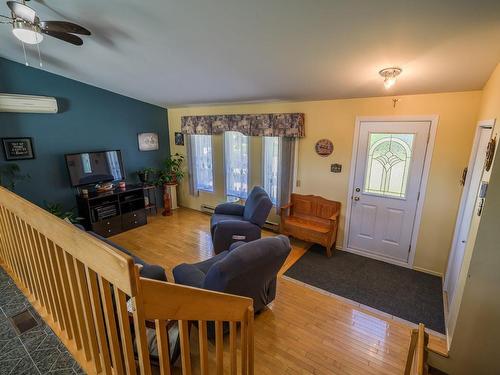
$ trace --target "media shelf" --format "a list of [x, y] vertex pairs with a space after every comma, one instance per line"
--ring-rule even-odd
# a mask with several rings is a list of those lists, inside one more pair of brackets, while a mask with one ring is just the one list
[[84, 219], [82, 223], [87, 230], [91, 230], [96, 233], [104, 237], [108, 237], [143, 225], [147, 224], [147, 219], [143, 186], [139, 185], [131, 185], [123, 189], [118, 188], [109, 192], [102, 193], [90, 192], [87, 196], [77, 195], [77, 201], [79, 216]]

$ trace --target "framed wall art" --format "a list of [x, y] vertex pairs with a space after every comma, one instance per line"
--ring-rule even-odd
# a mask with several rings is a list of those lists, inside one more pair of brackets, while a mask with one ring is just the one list
[[185, 146], [184, 145], [184, 134], [180, 132], [175, 132], [175, 145]]
[[323, 157], [327, 157], [333, 153], [333, 149], [334, 147], [332, 142], [328, 139], [321, 139], [316, 142], [315, 146], [315, 150], [317, 154]]
[[149, 133], [139, 133], [138, 136], [138, 140], [139, 150], [142, 151], [151, 151], [158, 150], [159, 148], [159, 138], [157, 133], [151, 132]]
[[28, 137], [20, 137], [18, 138], [2, 138], [2, 142], [4, 151], [5, 159], [9, 161], [11, 160], [15, 160], [34, 159], [35, 157], [33, 149], [32, 138]]

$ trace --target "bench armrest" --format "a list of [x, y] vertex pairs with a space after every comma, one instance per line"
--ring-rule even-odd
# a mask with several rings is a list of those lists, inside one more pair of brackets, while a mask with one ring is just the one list
[[333, 215], [327, 220], [329, 220], [331, 225], [333, 226], [337, 221], [340, 214], [340, 210], [336, 210], [338, 211], [335, 211]]
[[280, 215], [283, 216], [284, 216], [286, 210], [287, 210], [293, 206], [293, 203], [289, 203], [285, 205], [280, 208]]

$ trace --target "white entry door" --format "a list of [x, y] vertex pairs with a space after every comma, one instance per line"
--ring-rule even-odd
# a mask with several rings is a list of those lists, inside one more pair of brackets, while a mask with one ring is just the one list
[[463, 261], [469, 233], [472, 217], [475, 214], [479, 199], [478, 195], [484, 168], [487, 148], [492, 132], [492, 125], [481, 125], [478, 129], [476, 136], [474, 146], [470, 158], [468, 168], [467, 177], [464, 182], [464, 187], [459, 215], [457, 219], [455, 235], [453, 244], [448, 264], [445, 280], [445, 289], [447, 293], [448, 301], [448, 306], [452, 305], [459, 276]]
[[360, 126], [354, 176], [347, 248], [373, 255], [377, 257], [404, 263], [408, 262], [415, 218], [431, 125], [430, 121], [404, 121], [400, 122], [361, 122]]

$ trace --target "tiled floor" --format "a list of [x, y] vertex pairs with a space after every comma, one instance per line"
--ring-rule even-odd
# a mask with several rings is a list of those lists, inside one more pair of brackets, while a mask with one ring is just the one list
[[[0, 266], [0, 375], [25, 375], [56, 374], [60, 375], [73, 374], [85, 374], [80, 367], [57, 337], [38, 315], [24, 296], [16, 286], [6, 272]], [[38, 323], [35, 327], [21, 334], [17, 331], [9, 318], [21, 312], [27, 308]]]

